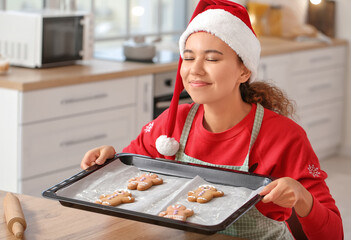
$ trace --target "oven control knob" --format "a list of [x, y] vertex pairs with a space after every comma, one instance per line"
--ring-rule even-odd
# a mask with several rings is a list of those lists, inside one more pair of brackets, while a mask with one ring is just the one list
[[165, 79], [164, 82], [165, 86], [171, 87], [172, 85], [172, 79], [168, 78], [170, 79]]

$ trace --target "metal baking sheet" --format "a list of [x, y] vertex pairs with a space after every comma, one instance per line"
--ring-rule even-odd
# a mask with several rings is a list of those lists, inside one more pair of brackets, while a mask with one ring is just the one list
[[[76, 208], [99, 213], [183, 230], [206, 234], [213, 234], [224, 229], [236, 221], [247, 211], [260, 201], [262, 197], [257, 193], [266, 185], [272, 181], [270, 177], [222, 169], [199, 166], [162, 159], [156, 159], [139, 155], [122, 153], [107, 161], [101, 166], [95, 165], [59, 183], [43, 192], [44, 197], [57, 200], [64, 206]], [[114, 189], [123, 187], [117, 185], [135, 176], [139, 172], [150, 172], [158, 174], [164, 180], [164, 184], [153, 187], [149, 190], [140, 192], [131, 190], [134, 197], [140, 201], [129, 204], [122, 204], [116, 207], [100, 205], [94, 203], [92, 196], [99, 196], [101, 192], [112, 193]], [[225, 197], [217, 198], [208, 203], [203, 204], [188, 202], [186, 199], [188, 190], [204, 183], [214, 185], [217, 189], [225, 191]], [[180, 203], [194, 210], [195, 214], [185, 222], [161, 217], [157, 214], [169, 205]], [[157, 203], [148, 205], [144, 200], [150, 198]]]

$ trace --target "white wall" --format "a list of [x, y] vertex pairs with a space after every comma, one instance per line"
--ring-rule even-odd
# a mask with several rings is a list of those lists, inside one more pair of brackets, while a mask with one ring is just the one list
[[[345, 92], [346, 98], [345, 112], [346, 118], [344, 124], [345, 131], [344, 132], [344, 140], [343, 144], [341, 148], [341, 155], [351, 156], [351, 56], [350, 49], [348, 53], [347, 72], [347, 79]], [[350, 27], [351, 17], [350, 13], [351, 13], [351, 0], [336, 0], [337, 7], [336, 12], [336, 36], [339, 38], [345, 39], [349, 41], [349, 45], [351, 42], [351, 32]]]

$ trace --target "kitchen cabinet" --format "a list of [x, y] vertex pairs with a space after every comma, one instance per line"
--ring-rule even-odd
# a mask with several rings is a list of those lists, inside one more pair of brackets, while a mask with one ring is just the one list
[[287, 53], [282, 55], [276, 55], [264, 57], [262, 57], [260, 63], [258, 71], [258, 79], [266, 81], [275, 85], [284, 90], [287, 90], [288, 81], [289, 77], [289, 65], [290, 57]]
[[345, 116], [344, 111], [344, 95], [346, 72], [346, 47], [341, 46], [296, 53], [292, 54], [292, 64], [291, 83], [290, 87], [291, 95], [296, 100], [300, 117], [299, 122], [306, 132], [317, 155], [321, 158], [337, 153], [342, 141], [342, 134], [343, 120]]
[[284, 90], [291, 99], [295, 101], [297, 109], [297, 117], [295, 120], [304, 128], [311, 143], [318, 157], [321, 159], [336, 153], [341, 144], [342, 138], [342, 129], [344, 114], [344, 98], [346, 62], [346, 46], [335, 46], [333, 47], [323, 48], [278, 55], [266, 57], [262, 58], [259, 69], [259, 78], [267, 81], [271, 81]]
[[39, 196], [43, 190], [80, 171], [80, 162], [85, 152], [90, 149], [102, 145], [113, 145], [119, 151], [136, 137], [142, 126], [152, 119], [152, 93], [153, 75], [146, 75], [88, 83], [31, 91], [21, 92], [12, 90], [0, 89], [0, 109], [2, 113], [8, 115], [9, 120], [1, 119], [2, 130], [0, 136], [1, 156], [1, 164], [6, 167], [0, 169], [0, 189]]

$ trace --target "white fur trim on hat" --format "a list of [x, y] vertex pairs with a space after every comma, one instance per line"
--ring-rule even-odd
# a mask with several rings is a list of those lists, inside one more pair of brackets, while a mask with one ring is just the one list
[[158, 137], [156, 141], [156, 148], [159, 153], [165, 156], [172, 156], [176, 154], [179, 148], [179, 143], [173, 138], [167, 137], [166, 135], [162, 135]]
[[260, 42], [252, 31], [242, 20], [231, 13], [221, 9], [209, 9], [197, 15], [189, 24], [186, 30], [181, 36], [179, 40], [179, 48], [181, 57], [183, 58], [183, 54], [187, 38], [194, 32], [204, 31], [213, 34], [229, 45], [240, 57], [243, 61], [244, 65], [251, 71], [251, 81], [256, 80], [261, 50]]

